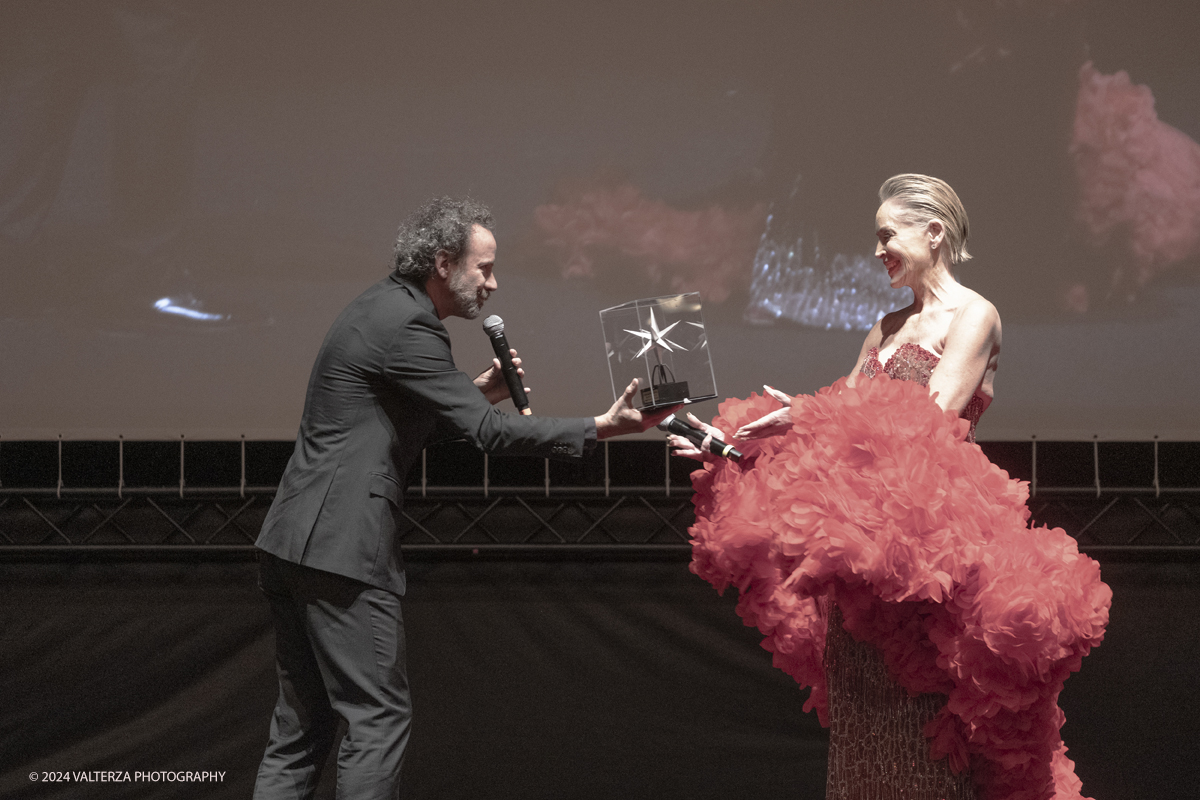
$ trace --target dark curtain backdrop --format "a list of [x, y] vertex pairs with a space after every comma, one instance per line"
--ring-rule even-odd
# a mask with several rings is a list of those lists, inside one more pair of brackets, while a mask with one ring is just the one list
[[[405, 774], [405, 798], [822, 798], [826, 737], [813, 716], [801, 713], [803, 694], [779, 671], [734, 613], [732, 592], [722, 599], [679, 563], [451, 562], [410, 564], [411, 590], [404, 607], [416, 718]], [[8, 564], [0, 567], [0, 796], [11, 798], [249, 797], [274, 697], [273, 637], [266, 605], [257, 590], [255, 564]], [[1107, 640], [1069, 681], [1061, 699], [1069, 720], [1064, 732], [1087, 794], [1099, 800], [1186, 797], [1199, 783], [1195, 681], [1200, 639], [1200, 566], [1173, 564], [1112, 564], [1103, 568], [1116, 596]], [[224, 783], [45, 784], [28, 780], [34, 770], [220, 770]]]

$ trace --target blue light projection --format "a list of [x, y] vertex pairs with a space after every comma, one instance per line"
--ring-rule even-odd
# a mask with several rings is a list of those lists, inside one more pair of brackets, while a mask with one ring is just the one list
[[163, 297], [154, 302], [153, 307], [161, 313], [171, 314], [201, 321], [220, 321], [228, 319], [230, 315], [209, 313], [199, 310], [200, 303], [193, 298], [175, 299], [168, 297]]
[[908, 289], [892, 289], [885, 270], [874, 259], [837, 253], [831, 261], [824, 258], [814, 246], [806, 260], [803, 237], [788, 246], [771, 239], [772, 214], [768, 218], [754, 261], [750, 298], [743, 317], [754, 324], [772, 324], [782, 319], [808, 326], [833, 330], [868, 330], [885, 314], [909, 303], [911, 296]]

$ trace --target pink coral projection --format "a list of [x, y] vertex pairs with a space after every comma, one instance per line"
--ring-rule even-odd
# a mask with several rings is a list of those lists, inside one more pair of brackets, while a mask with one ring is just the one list
[[1134, 85], [1124, 70], [1110, 76], [1099, 73], [1089, 61], [1082, 68], [1070, 153], [1074, 160], [1080, 188], [1079, 213], [1082, 222], [1103, 244], [1116, 232], [1128, 238], [1133, 269], [1119, 268], [1113, 278], [1114, 288], [1130, 295], [1164, 268], [1200, 252], [1200, 146], [1185, 134], [1158, 120], [1151, 91], [1145, 86]]
[[595, 251], [606, 248], [638, 261], [654, 285], [664, 284], [674, 292], [698, 291], [707, 301], [720, 302], [728, 297], [734, 285], [747, 280], [767, 209], [761, 203], [746, 211], [730, 212], [716, 205], [701, 211], [682, 211], [644, 197], [635, 186], [623, 186], [586, 191], [567, 203], [542, 205], [534, 210], [535, 223], [547, 237], [548, 245], [563, 252], [566, 261], [562, 269], [563, 277], [596, 277]]

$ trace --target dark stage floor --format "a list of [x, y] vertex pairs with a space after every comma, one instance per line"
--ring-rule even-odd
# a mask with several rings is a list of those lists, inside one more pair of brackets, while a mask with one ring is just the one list
[[[410, 592], [404, 607], [416, 717], [405, 777], [408, 798], [819, 798], [823, 795], [825, 738], [814, 717], [801, 712], [803, 697], [733, 613], [732, 595], [721, 599], [681, 563], [462, 562], [411, 564]], [[0, 566], [0, 682], [6, 693], [0, 739], [0, 795], [13, 798], [246, 797], [250, 793], [273, 702], [272, 636], [267, 608], [257, 590], [254, 564], [29, 564]], [[1061, 701], [1068, 717], [1064, 733], [1087, 795], [1100, 799], [1184, 797], [1200, 780], [1200, 764], [1187, 756], [1200, 733], [1194, 706], [1200, 623], [1192, 612], [1200, 603], [1200, 565], [1110, 564], [1103, 571], [1115, 594], [1107, 640], [1068, 682]], [[223, 771], [221, 782], [202, 784], [151, 782], [92, 784], [30, 782], [31, 771]]]

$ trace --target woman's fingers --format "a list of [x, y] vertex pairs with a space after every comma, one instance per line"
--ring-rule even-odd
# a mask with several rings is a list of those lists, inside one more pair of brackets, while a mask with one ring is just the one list
[[740, 428], [735, 434], [735, 439], [747, 439], [764, 438], [785, 433], [791, 426], [790, 408], [785, 407], [777, 410]]
[[766, 393], [774, 399], [786, 406], [792, 406], [792, 397], [783, 392], [764, 384], [763, 388]]
[[689, 439], [675, 435], [670, 435], [666, 438], [673, 451], [673, 455], [689, 458], [696, 460], [703, 460], [703, 454]]
[[689, 412], [688, 418], [693, 426], [706, 433], [707, 437], [704, 443], [700, 446], [702, 450], [707, 449], [710, 439], [714, 438], [724, 442], [724, 433], [718, 428], [705, 423], [700, 420]]
[[757, 432], [761, 426], [761, 420], [743, 426], [736, 431], [734, 435], [734, 439], [750, 439], [755, 438]]
[[694, 446], [692, 442], [684, 437], [674, 434], [668, 434], [667, 439], [670, 446], [674, 449], [686, 449]]

